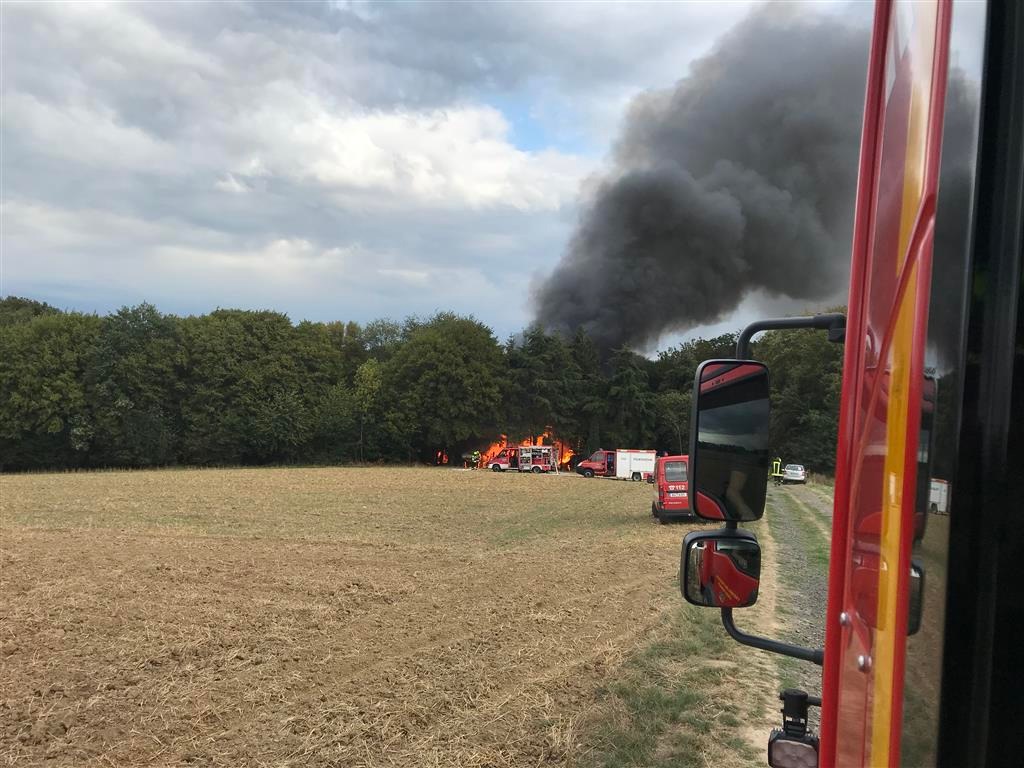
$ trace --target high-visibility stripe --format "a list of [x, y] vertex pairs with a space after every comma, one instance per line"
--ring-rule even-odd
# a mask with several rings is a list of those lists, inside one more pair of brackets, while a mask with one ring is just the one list
[[[910, 378], [914, 346], [916, 290], [906, 290], [901, 297], [893, 334], [889, 364], [890, 388], [887, 407], [886, 450], [883, 475], [877, 620], [872, 654], [874, 678], [873, 683], [870, 765], [881, 766], [893, 765], [897, 756], [892, 754], [891, 729], [895, 675], [896, 644], [905, 640], [896, 636], [901, 536], [905, 500], [903, 496], [907, 451], [915, 451], [917, 436], [908, 434]], [[913, 74], [898, 244], [897, 285], [903, 269], [911, 269], [908, 285], [916, 285], [917, 263], [906, 264], [908, 249], [922, 198], [930, 105], [932, 65], [937, 6], [899, 3], [896, 18], [897, 56], [911, 54]], [[912, 38], [914, 44], [907, 47], [906, 42]]]

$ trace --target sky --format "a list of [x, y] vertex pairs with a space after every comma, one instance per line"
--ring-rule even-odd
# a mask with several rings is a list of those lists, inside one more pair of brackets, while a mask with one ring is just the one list
[[[66, 309], [102, 313], [146, 301], [174, 314], [201, 314], [220, 307], [278, 310], [296, 321], [396, 319], [448, 310], [477, 317], [503, 339], [532, 321], [531, 288], [553, 270], [577, 224], [581, 195], [606, 164], [629, 101], [646, 90], [669, 87], [751, 8], [751, 3], [209, 3], [148, 2], [131, 4], [6, 3], [2, 4], [2, 189], [0, 193], [0, 295], [23, 295]], [[732, 317], [685, 336], [731, 331], [773, 303], [753, 296]]]

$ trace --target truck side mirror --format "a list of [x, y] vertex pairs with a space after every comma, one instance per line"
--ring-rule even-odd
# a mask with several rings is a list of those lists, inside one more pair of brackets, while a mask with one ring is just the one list
[[755, 536], [748, 531], [722, 529], [713, 532], [695, 531], [688, 534], [683, 541], [680, 564], [680, 583], [683, 596], [689, 603], [703, 607], [737, 608], [751, 606], [757, 601], [761, 559], [760, 548]]
[[703, 362], [697, 369], [694, 386], [691, 443], [689, 458], [690, 491], [695, 514], [705, 519], [733, 521], [751, 521], [760, 519], [764, 512], [770, 461], [768, 439], [770, 409], [768, 368], [760, 362], [734, 360], [712, 360]]

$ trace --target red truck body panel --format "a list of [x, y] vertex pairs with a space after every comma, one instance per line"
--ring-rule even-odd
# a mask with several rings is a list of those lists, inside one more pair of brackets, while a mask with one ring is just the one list
[[[656, 498], [654, 504], [659, 516], [665, 518], [688, 518], [693, 516], [690, 509], [688, 475], [688, 457], [684, 455], [658, 457], [656, 461], [654, 479]], [[682, 464], [682, 471], [679, 475], [678, 464]], [[672, 478], [666, 476], [666, 469]]]
[[576, 472], [585, 476], [604, 477], [616, 477], [616, 454], [648, 454], [650, 463], [649, 467], [652, 471], [641, 471], [639, 479], [648, 480], [653, 476], [653, 464], [655, 455], [654, 450], [619, 449], [611, 450], [598, 449], [585, 460], [579, 462], [576, 466]]
[[878, 1], [871, 50], [855, 222], [837, 464], [824, 667], [820, 765], [896, 766], [899, 759], [911, 544], [913, 539], [919, 421], [924, 375], [923, 367], [939, 155], [946, 80], [950, 3], [894, 3]]
[[712, 604], [727, 606], [735, 605], [739, 606], [752, 605], [756, 600], [760, 580], [740, 569], [727, 550], [721, 551], [715, 541], [708, 541], [701, 562], [701, 583], [708, 586], [711, 593], [709, 597]]

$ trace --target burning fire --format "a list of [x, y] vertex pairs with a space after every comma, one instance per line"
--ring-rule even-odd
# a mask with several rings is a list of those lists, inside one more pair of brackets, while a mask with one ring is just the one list
[[568, 467], [575, 453], [567, 444], [556, 441], [559, 451], [559, 467]]
[[498, 455], [503, 448], [507, 447], [507, 435], [501, 435], [499, 441], [492, 444], [485, 450], [481, 452], [481, 466], [487, 467], [493, 459]]
[[[550, 429], [539, 435], [521, 439], [517, 444], [523, 446], [533, 446], [550, 445], [556, 447], [558, 454], [560, 467], [567, 467], [575, 452], [565, 443], [553, 437]], [[509, 442], [507, 435], [501, 435], [498, 441], [493, 443], [481, 452], [481, 466], [486, 467], [494, 460], [503, 449], [517, 445]]]
[[552, 445], [556, 447], [559, 458], [559, 467], [567, 467], [575, 452], [565, 443], [553, 437], [549, 428], [541, 435], [533, 439], [533, 442], [524, 441], [524, 445], [530, 444], [535, 445]]

